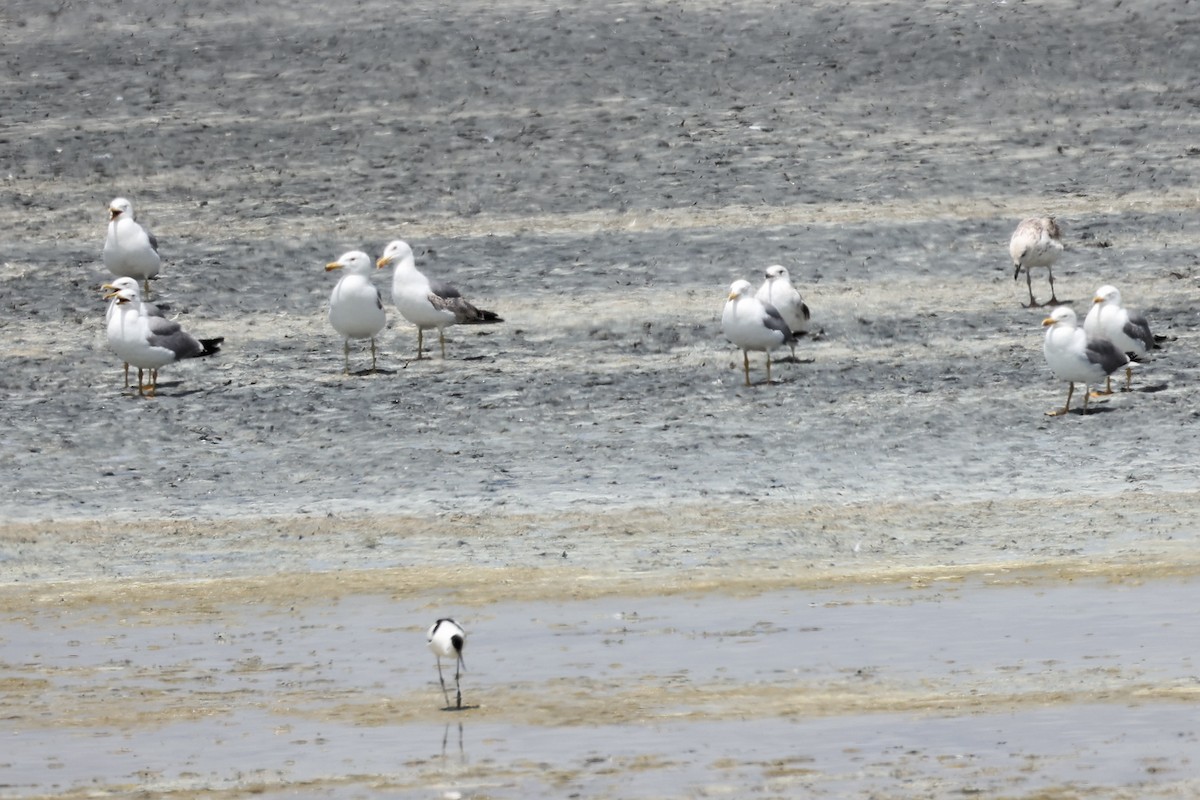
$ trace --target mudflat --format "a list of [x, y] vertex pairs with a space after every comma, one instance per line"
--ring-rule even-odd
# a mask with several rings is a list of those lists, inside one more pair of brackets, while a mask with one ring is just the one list
[[[0, 605], [6, 747], [0, 777], [6, 797], [148, 792], [173, 796], [600, 796], [1193, 797], [1197, 789], [1194, 655], [1198, 541], [1196, 295], [1200, 245], [1199, 18], [1187, 3], [616, 3], [568, 7], [535, 3], [256, 3], [49, 5], [19, 0], [0, 11], [2, 121], [0, 380]], [[1051, 419], [1067, 395], [1041, 356], [1044, 309], [1031, 309], [1006, 253], [1009, 233], [1028, 215], [1055, 214], [1068, 244], [1054, 271], [1058, 298], [1085, 312], [1097, 287], [1113, 283], [1166, 340], [1122, 391]], [[377, 255], [395, 237], [412, 244], [419, 267], [505, 319], [503, 325], [448, 328], [447, 357], [416, 358], [416, 330], [390, 306], [390, 269], [376, 276], [390, 318], [373, 375], [365, 343], [351, 344], [352, 375], [342, 375], [342, 342], [325, 319], [334, 279], [322, 266], [351, 248]], [[226, 338], [219, 356], [163, 368], [155, 400], [131, 393], [105, 340], [101, 250], [110, 199], [127, 196], [165, 259], [152, 297], [197, 336]], [[741, 354], [721, 336], [719, 317], [729, 283], [784, 263], [813, 311], [814, 332], [764, 380], [763, 355], [751, 354], [755, 386], [742, 386]], [[447, 712], [423, 629], [448, 613], [468, 628], [465, 710]]]

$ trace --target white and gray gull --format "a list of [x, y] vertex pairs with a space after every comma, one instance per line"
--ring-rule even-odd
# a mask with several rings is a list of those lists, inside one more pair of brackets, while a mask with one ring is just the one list
[[[104, 297], [115, 301], [115, 306], [108, 316], [106, 332], [109, 344], [123, 361], [138, 368], [139, 395], [155, 396], [159, 368], [183, 359], [206, 357], [218, 351], [223, 338], [197, 339], [187, 332], [175, 321], [148, 314], [143, 306], [136, 281], [129, 279], [127, 283], [120, 280], [103, 286], [108, 292]], [[147, 384], [142, 377], [145, 370], [150, 371], [150, 380]]]
[[326, 271], [344, 270], [344, 274], [331, 292], [328, 317], [331, 325], [344, 339], [344, 374], [350, 374], [349, 359], [350, 339], [370, 339], [371, 357], [371, 372], [375, 372], [377, 360], [376, 337], [386, 325], [386, 316], [379, 291], [371, 281], [374, 266], [370, 257], [362, 251], [349, 251], [325, 266]]
[[376, 265], [381, 269], [391, 265], [395, 267], [392, 285], [392, 301], [402, 316], [418, 328], [418, 344], [417, 359], [423, 358], [423, 332], [428, 329], [437, 328], [442, 358], [445, 359], [445, 346], [444, 329], [450, 325], [463, 324], [471, 325], [500, 323], [504, 320], [493, 312], [477, 308], [465, 299], [455, 287], [442, 281], [428, 278], [416, 268], [413, 251], [405, 241], [395, 240], [388, 244]]
[[[801, 295], [791, 282], [789, 272], [784, 266], [776, 264], [766, 268], [764, 281], [756, 292], [755, 297], [761, 302], [774, 306], [788, 325], [794, 336], [798, 337], [808, 332], [811, 316], [809, 307], [805, 304]], [[795, 356], [794, 343], [791, 348], [793, 359]]]
[[[1121, 293], [1114, 286], [1105, 285], [1096, 290], [1092, 306], [1085, 318], [1084, 329], [1089, 336], [1102, 336], [1108, 339], [1134, 362], [1141, 361], [1157, 344], [1148, 322], [1142, 314], [1122, 306]], [[1125, 392], [1131, 389], [1132, 367], [1127, 363]], [[1110, 377], [1106, 382], [1106, 394], [1112, 394]]]
[[748, 352], [752, 350], [766, 352], [766, 382], [771, 382], [771, 367], [770, 350], [776, 347], [794, 344], [795, 338], [788, 325], [775, 307], [764, 303], [753, 296], [751, 284], [743, 279], [731, 284], [722, 315], [722, 330], [727, 339], [742, 349], [745, 385], [750, 386], [749, 361]]
[[1067, 306], [1059, 306], [1042, 323], [1047, 329], [1044, 341], [1044, 353], [1048, 366], [1057, 378], [1070, 384], [1064, 408], [1046, 412], [1048, 416], [1056, 416], [1068, 413], [1075, 382], [1085, 384], [1083, 413], [1087, 414], [1088, 394], [1085, 388], [1089, 385], [1094, 386], [1113, 372], [1130, 362], [1128, 357], [1107, 338], [1088, 336], [1084, 330], [1078, 326], [1075, 312]]
[[157, 276], [161, 265], [156, 238], [148, 232], [135, 220], [132, 204], [128, 199], [118, 197], [109, 204], [110, 219], [102, 254], [106, 268], [116, 277], [128, 277], [142, 281], [145, 288], [146, 297], [150, 297], [149, 280]]

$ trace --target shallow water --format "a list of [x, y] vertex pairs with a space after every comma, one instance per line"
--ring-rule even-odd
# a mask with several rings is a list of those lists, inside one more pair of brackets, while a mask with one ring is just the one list
[[1018, 583], [986, 577], [924, 586], [773, 592], [745, 597], [711, 595], [551, 603], [497, 603], [458, 614], [469, 631], [462, 712], [445, 712], [422, 630], [393, 622], [432, 616], [428, 601], [354, 595], [285, 607], [189, 607], [37, 614], [0, 625], [5, 652], [28, 655], [5, 666], [10, 734], [0, 778], [8, 795], [27, 797], [138, 785], [153, 790], [215, 791], [250, 786], [286, 795], [300, 785], [314, 797], [429, 796], [430, 791], [499, 798], [568, 790], [581, 796], [692, 796], [713, 792], [762, 797], [799, 788], [819, 796], [889, 792], [1023, 792], [1046, 786], [1105, 787], [1145, 784], [1165, 790], [1196, 777], [1198, 671], [1194, 654], [1200, 623], [1192, 612], [1197, 581]]

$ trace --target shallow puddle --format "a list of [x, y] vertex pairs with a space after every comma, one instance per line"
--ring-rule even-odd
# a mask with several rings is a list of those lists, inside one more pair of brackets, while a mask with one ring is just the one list
[[[836, 590], [775, 592], [746, 597], [711, 594], [665, 598], [609, 598], [584, 602], [505, 603], [459, 610], [375, 595], [353, 595], [290, 606], [190, 607], [185, 590], [175, 607], [45, 612], [3, 621], [5, 745], [0, 767], [3, 794], [16, 797], [103, 791], [261, 792], [326, 797], [390, 796], [439, 797], [772, 795], [802, 791], [808, 796], [1017, 795], [1059, 785], [1094, 791], [1141, 786], [1144, 796], [1185, 796], [1200, 771], [1195, 703], [1200, 694], [1194, 644], [1200, 636], [1195, 581], [991, 583], [985, 578], [904, 587], [852, 586]], [[423, 625], [442, 612], [453, 612], [468, 629], [463, 711], [445, 712], [432, 657], [424, 647]]]

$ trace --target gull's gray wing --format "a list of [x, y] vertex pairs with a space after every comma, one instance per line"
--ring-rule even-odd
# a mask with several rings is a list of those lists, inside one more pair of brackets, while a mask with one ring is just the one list
[[204, 354], [205, 348], [199, 341], [185, 331], [177, 322], [161, 317], [147, 317], [149, 330], [148, 341], [151, 346], [165, 348], [174, 353], [176, 359], [191, 358]]
[[1109, 340], [1104, 338], [1088, 338], [1085, 350], [1085, 356], [1090, 363], [1100, 366], [1106, 375], [1115, 371], [1129, 362], [1129, 358]]
[[784, 338], [783, 341], [787, 343], [795, 340], [793, 333], [777, 309], [771, 304], [767, 303], [763, 303], [764, 312], [763, 323], [768, 329], [776, 330], [782, 333]]
[[431, 292], [435, 295], [441, 298], [460, 298], [461, 295], [458, 289], [453, 285], [441, 280], [430, 278], [429, 281]]
[[455, 324], [479, 324], [498, 323], [504, 321], [495, 312], [479, 309], [460, 296], [445, 297], [431, 293], [426, 297], [433, 307], [440, 310], [448, 311], [455, 314]]
[[1123, 329], [1123, 333], [1130, 338], [1142, 343], [1146, 350], [1154, 349], [1155, 345], [1155, 338], [1151, 332], [1149, 324], [1145, 317], [1139, 313], [1127, 310], [1127, 321]]

